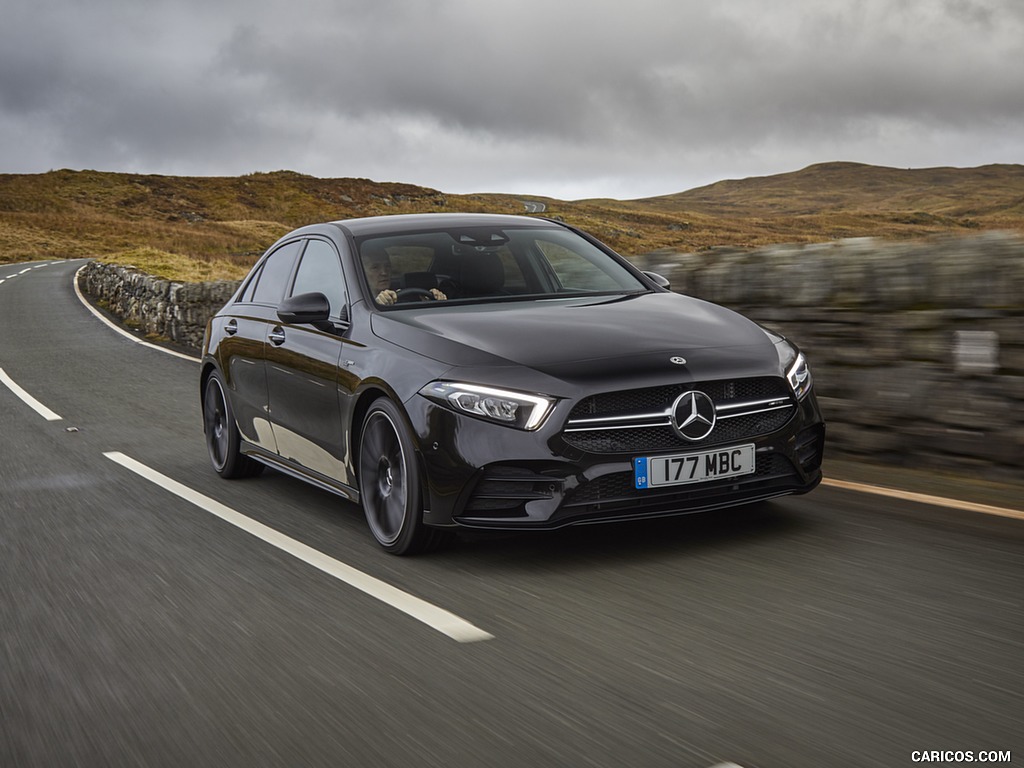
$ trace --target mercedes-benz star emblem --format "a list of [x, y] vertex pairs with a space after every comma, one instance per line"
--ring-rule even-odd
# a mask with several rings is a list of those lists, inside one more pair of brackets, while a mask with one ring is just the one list
[[680, 356], [674, 356], [670, 358], [670, 362], [677, 365], [686, 365], [686, 359]]
[[698, 441], [707, 437], [714, 428], [716, 420], [716, 411], [714, 403], [709, 396], [702, 392], [696, 391], [690, 391], [678, 396], [672, 407], [672, 423], [677, 432], [684, 438], [691, 441]]

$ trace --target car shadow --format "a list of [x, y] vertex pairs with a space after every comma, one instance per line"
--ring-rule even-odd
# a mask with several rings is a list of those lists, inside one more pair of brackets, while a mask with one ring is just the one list
[[463, 565], [471, 561], [490, 562], [504, 569], [513, 568], [518, 564], [527, 569], [535, 568], [538, 563], [570, 569], [599, 564], [604, 567], [611, 563], [663, 557], [670, 558], [712, 550], [729, 549], [790, 537], [814, 525], [806, 516], [777, 502], [760, 502], [740, 507], [678, 516], [573, 526], [553, 531], [503, 532], [459, 531], [456, 540], [435, 553], [426, 555], [429, 559]]
[[[422, 561], [438, 566], [494, 568], [498, 569], [535, 568], [538, 564], [572, 570], [597, 565], [691, 555], [709, 550], [731, 549], [794, 536], [815, 525], [813, 518], [783, 501], [775, 500], [712, 511], [646, 519], [577, 525], [549, 531], [481, 531], [461, 529], [437, 550], [401, 560], [412, 563]], [[345, 559], [345, 547], [364, 547], [390, 558], [377, 547], [358, 506], [281, 473], [267, 472], [258, 480], [271, 495], [287, 498], [292, 511], [279, 509], [264, 520], [281, 532], [307, 542], [331, 556]]]

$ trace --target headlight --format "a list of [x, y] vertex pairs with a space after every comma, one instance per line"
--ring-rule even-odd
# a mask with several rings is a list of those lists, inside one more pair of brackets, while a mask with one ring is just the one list
[[554, 405], [554, 399], [541, 395], [525, 393], [460, 382], [437, 381], [428, 385], [419, 392], [424, 397], [470, 415], [525, 430], [535, 430], [542, 424]]
[[799, 353], [794, 361], [787, 371], [786, 376], [791, 387], [798, 400], [802, 399], [810, 392], [812, 385], [812, 375], [808, 364], [803, 354]]
[[798, 400], [803, 399], [810, 392], [813, 382], [809, 366], [804, 355], [784, 337], [776, 336], [775, 346], [779, 359], [781, 370], [785, 372], [787, 380], [794, 394]]

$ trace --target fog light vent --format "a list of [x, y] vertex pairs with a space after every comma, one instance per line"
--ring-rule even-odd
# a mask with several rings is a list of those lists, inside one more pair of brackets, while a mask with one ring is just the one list
[[824, 425], [818, 425], [801, 432], [797, 436], [795, 446], [795, 453], [802, 468], [806, 471], [812, 471], [817, 469], [821, 466], [824, 446]]

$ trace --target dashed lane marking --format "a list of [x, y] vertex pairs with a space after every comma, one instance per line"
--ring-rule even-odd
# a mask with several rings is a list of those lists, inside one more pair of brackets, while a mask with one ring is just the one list
[[48, 421], [58, 421], [63, 418], [44, 405], [22, 388], [0, 367], [0, 383], [3, 383], [9, 390], [37, 413]]

